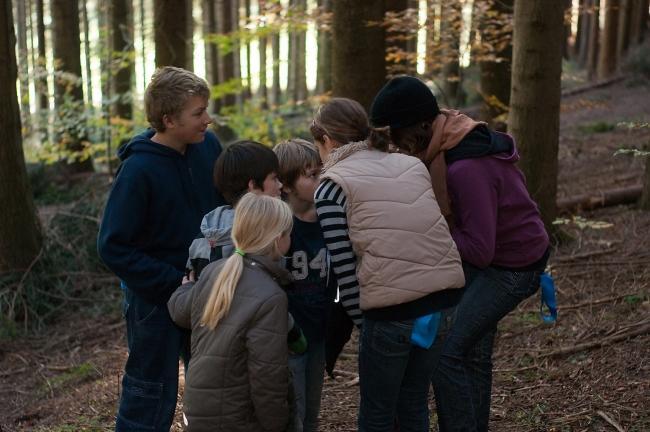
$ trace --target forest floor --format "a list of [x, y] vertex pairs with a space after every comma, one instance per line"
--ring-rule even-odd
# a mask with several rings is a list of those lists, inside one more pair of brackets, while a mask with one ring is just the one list
[[[578, 214], [562, 228], [575, 239], [554, 249], [551, 264], [557, 287], [559, 315], [556, 325], [543, 324], [539, 316], [539, 294], [527, 300], [500, 323], [494, 355], [495, 367], [491, 416], [491, 431], [649, 431], [650, 425], [650, 215], [627, 204]], [[127, 357], [124, 325], [120, 315], [120, 293], [113, 279], [103, 283], [105, 308], [88, 307], [58, 320], [37, 336], [4, 341], [0, 347], [0, 431], [28, 430], [45, 431], [111, 430], [113, 426], [124, 363]], [[559, 188], [558, 199], [641, 183], [644, 160], [628, 155], [613, 155], [618, 148], [637, 148], [650, 141], [650, 128], [630, 130], [616, 126], [622, 121], [650, 122], [650, 82], [629, 78], [611, 86], [566, 97], [562, 99]], [[337, 367], [337, 379], [326, 379], [321, 414], [321, 431], [355, 431], [359, 388], [355, 385], [357, 353], [355, 343], [349, 343]], [[435, 404], [432, 399], [432, 427], [435, 431]], [[177, 415], [174, 431], [181, 430]]]

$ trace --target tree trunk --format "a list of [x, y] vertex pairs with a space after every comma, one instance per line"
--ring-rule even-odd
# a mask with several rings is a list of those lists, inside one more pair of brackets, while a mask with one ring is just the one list
[[[317, 93], [322, 94], [329, 93], [332, 89], [332, 73], [331, 69], [332, 65], [331, 60], [332, 54], [331, 45], [332, 35], [330, 30], [330, 26], [325, 26], [324, 23], [320, 22], [318, 33], [318, 50], [317, 85]], [[318, 5], [321, 9], [322, 13], [326, 14], [330, 14], [332, 10], [332, 0], [318, 0]]]
[[41, 234], [29, 184], [23, 154], [19, 106], [16, 91], [17, 69], [15, 54], [16, 42], [14, 32], [11, 1], [4, 1], [0, 7], [0, 125], [0, 143], [0, 201], [4, 207], [0, 215], [0, 273], [12, 270], [25, 270], [38, 254], [41, 247]]
[[[220, 58], [217, 44], [214, 42], [205, 42], [205, 53], [206, 77], [209, 85], [213, 86], [220, 83], [220, 74], [219, 76], [221, 58]], [[215, 35], [218, 31], [216, 18], [217, 14], [215, 6], [215, 0], [204, 0], [202, 9], [203, 13], [203, 29], [204, 37]], [[221, 108], [223, 102], [218, 98], [210, 100], [211, 108], [211, 112], [217, 114]]]
[[[258, 95], [261, 101], [261, 105], [264, 110], [268, 107], [267, 71], [268, 63], [267, 58], [268, 36], [260, 36], [258, 41], [259, 55], [259, 82]], [[266, 4], [264, 0], [259, 0], [259, 14], [261, 15], [266, 14]]]
[[[246, 99], [250, 99], [252, 96], [251, 81], [251, 56], [251, 44], [248, 40], [245, 47], [246, 63], [246, 76], [247, 78], [244, 87], [244, 92], [243, 97]], [[250, 22], [251, 14], [251, 0], [245, 0], [245, 22], [248, 23]]]
[[374, 0], [335, 0], [333, 4], [333, 54], [332, 59], [333, 95], [350, 98], [356, 100], [368, 110], [375, 95], [386, 82], [385, 44], [384, 29], [375, 25], [369, 26], [368, 22], [379, 22], [383, 20], [385, 10]]
[[441, 41], [443, 45], [444, 58], [442, 60], [444, 64], [443, 69], [443, 94], [447, 107], [457, 107], [463, 102], [460, 67], [459, 60], [460, 53], [459, 51], [462, 26], [462, 6], [459, 0], [450, 0], [442, 2]]
[[[514, 0], [502, 0], [492, 2], [488, 11], [489, 15], [494, 17], [493, 21], [485, 23], [480, 26], [482, 43], [493, 47], [498, 51], [491, 53], [482, 53], [487, 59], [479, 62], [480, 68], [480, 83], [483, 100], [481, 112], [481, 119], [488, 122], [491, 126], [501, 130], [505, 128], [496, 124], [494, 119], [507, 112], [510, 101], [512, 53], [512, 33], [508, 35], [503, 33], [500, 22], [512, 22]], [[497, 123], [505, 125], [503, 121]]]
[[122, 60], [118, 69], [113, 72], [113, 89], [114, 93], [118, 98], [114, 106], [114, 110], [113, 115], [126, 119], [132, 119], [133, 115], [132, 110], [132, 101], [131, 92], [132, 78], [135, 72], [134, 58], [135, 54], [133, 43], [134, 34], [133, 27], [133, 16], [130, 2], [126, 0], [114, 0], [112, 13], [113, 41], [113, 50]]
[[607, 0], [605, 10], [605, 20], [603, 33], [601, 39], [600, 56], [598, 66], [598, 79], [605, 79], [610, 77], [617, 71], [617, 55], [618, 17], [619, 8], [620, 4], [620, 0]]
[[558, 162], [559, 123], [561, 87], [562, 46], [563, 40], [563, 0], [516, 0], [514, 14], [514, 31], [511, 98], [510, 96], [509, 130], [517, 141], [521, 157], [520, 165], [527, 178], [527, 186], [533, 198], [539, 205], [545, 225], [550, 228], [556, 214], [556, 201]]
[[[304, 101], [307, 97], [306, 72], [306, 32], [302, 27], [302, 25], [294, 21], [289, 27], [289, 74], [288, 91], [290, 100], [294, 102]], [[301, 17], [305, 15], [306, 9], [306, 0], [290, 0], [290, 6], [294, 14]]]
[[29, 83], [28, 51], [27, 42], [27, 25], [26, 0], [17, 1], [17, 25], [18, 53], [19, 57], [18, 66], [18, 75], [20, 86], [20, 107], [22, 123], [26, 128], [30, 128], [30, 106]]
[[[233, 3], [229, 0], [217, 0], [216, 7], [216, 20], [217, 30], [219, 34], [226, 35], [231, 34], [235, 28], [235, 24], [233, 21]], [[234, 45], [233, 48], [229, 53], [220, 53], [219, 66], [219, 76], [218, 83], [223, 84], [233, 80], [235, 77], [235, 52], [237, 52]], [[221, 107], [229, 107], [235, 105], [236, 101], [235, 95], [231, 93], [221, 97]]]
[[636, 45], [643, 43], [648, 16], [648, 0], [632, 0], [632, 13], [630, 25], [630, 43]]
[[621, 0], [621, 4], [619, 12], [618, 32], [617, 41], [617, 58], [621, 61], [627, 52], [630, 40], [630, 29], [632, 10], [632, 0]]
[[82, 8], [81, 12], [84, 32], [84, 65], [86, 76], [85, 84], [86, 98], [87, 103], [92, 110], [93, 105], [92, 92], [91, 54], [89, 31], [89, 22], [86, 4], [86, 1], [81, 1]]
[[[271, 36], [272, 59], [273, 75], [272, 89], [271, 93], [272, 97], [272, 103], [277, 106], [282, 102], [282, 94], [280, 82], [280, 32], [279, 30]], [[279, 14], [275, 18], [280, 19]]]
[[39, 77], [36, 84], [36, 89], [39, 96], [39, 105], [40, 109], [45, 111], [49, 110], [48, 87], [46, 69], [46, 51], [44, 17], [44, 9], [43, 0], [36, 0], [37, 20], [38, 50], [38, 61]]
[[592, 16], [590, 21], [589, 38], [587, 58], [587, 65], [588, 75], [591, 80], [595, 77], [598, 63], [600, 34], [600, 0], [591, 0], [591, 3], [593, 10]]
[[[65, 131], [57, 140], [68, 154], [64, 155], [69, 162], [64, 169], [69, 174], [93, 171], [92, 160], [82, 154], [85, 149], [85, 125], [71, 124], [73, 119], [79, 122], [83, 121], [81, 114], [83, 107], [83, 91], [80, 83], [81, 73], [80, 48], [79, 15], [78, 2], [66, 0], [50, 0], [52, 23], [53, 55], [55, 60], [57, 76], [55, 80], [55, 102], [57, 109], [57, 117]], [[78, 113], [78, 117], [69, 115], [70, 108]], [[68, 111], [64, 118], [64, 111]]]
[[154, 0], [154, 15], [155, 61], [156, 67], [169, 66], [174, 66], [191, 70], [193, 69], [193, 58], [191, 48], [191, 0]]
[[437, 56], [440, 34], [436, 30], [436, 23], [439, 19], [440, 15], [440, 4], [438, 0], [427, 0], [426, 4], [427, 6], [426, 32], [425, 53], [425, 75], [431, 77], [436, 74], [439, 70], [438, 60]]
[[643, 190], [642, 195], [640, 201], [640, 208], [649, 212], [650, 208], [650, 156], [646, 156], [645, 174], [643, 182]]
[[580, 8], [580, 20], [578, 44], [577, 60], [579, 65], [584, 68], [587, 64], [587, 60], [590, 34], [589, 33], [594, 15], [592, 10], [593, 6], [593, 0], [581, 0], [582, 2]]

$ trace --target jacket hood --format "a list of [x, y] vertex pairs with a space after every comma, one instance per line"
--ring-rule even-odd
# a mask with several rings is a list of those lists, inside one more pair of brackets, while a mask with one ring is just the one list
[[493, 154], [492, 157], [512, 163], [515, 163], [519, 161], [520, 157], [516, 147], [514, 138], [510, 135], [505, 133], [497, 132], [492, 131], [491, 136], [492, 140], [495, 145], [495, 147], [503, 149], [504, 147], [508, 150]]
[[232, 227], [234, 220], [234, 209], [228, 205], [218, 207], [203, 217], [200, 228], [202, 233], [212, 247], [217, 246], [222, 246], [232, 244], [231, 233]]
[[178, 157], [182, 156], [179, 152], [169, 147], [154, 142], [150, 139], [155, 135], [155, 130], [149, 129], [140, 134], [133, 137], [131, 141], [118, 149], [118, 156], [122, 162], [136, 152], [143, 152], [155, 154], [166, 157]]

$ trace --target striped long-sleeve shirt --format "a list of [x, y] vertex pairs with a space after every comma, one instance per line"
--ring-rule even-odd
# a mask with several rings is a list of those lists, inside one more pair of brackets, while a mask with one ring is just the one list
[[325, 179], [319, 186], [315, 193], [315, 203], [318, 217], [326, 244], [331, 257], [331, 265], [338, 282], [340, 300], [347, 313], [357, 326], [362, 323], [362, 315], [359, 305], [359, 286], [356, 274], [356, 259], [349, 236], [345, 207], [346, 203], [346, 197], [341, 187], [330, 179]]

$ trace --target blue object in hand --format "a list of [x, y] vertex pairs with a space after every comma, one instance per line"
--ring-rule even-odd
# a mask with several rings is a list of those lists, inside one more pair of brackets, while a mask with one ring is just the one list
[[[557, 319], [557, 308], [555, 287], [553, 278], [549, 273], [545, 272], [540, 275], [541, 298], [540, 313], [542, 320], [546, 323], [554, 323]], [[548, 312], [543, 311], [545, 306], [547, 308]]]
[[435, 340], [438, 330], [441, 314], [440, 312], [434, 313], [419, 317], [415, 319], [411, 336], [411, 343], [416, 346], [426, 349], [429, 349]]

